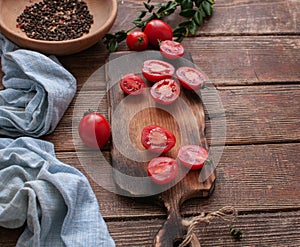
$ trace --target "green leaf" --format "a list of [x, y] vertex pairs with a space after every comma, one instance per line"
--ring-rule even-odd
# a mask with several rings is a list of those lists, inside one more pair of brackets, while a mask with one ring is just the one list
[[181, 35], [181, 36], [185, 33], [186, 29], [185, 27], [181, 27], [180, 26], [176, 27], [173, 31], [173, 35], [175, 36], [177, 36]]
[[[180, 43], [181, 41], [182, 43], [183, 38], [182, 34], [181, 36], [178, 36], [175, 40], [175, 41]], [[176, 36], [175, 35], [175, 37], [176, 37]]]
[[195, 0], [195, 5], [199, 8], [200, 7], [203, 0]]
[[127, 37], [127, 32], [124, 30], [122, 30], [116, 33], [116, 41], [119, 42], [120, 42], [126, 39]]
[[191, 25], [192, 20], [187, 20], [182, 22], [177, 26], [182, 27], [186, 27], [190, 25]]
[[204, 10], [202, 9], [204, 8], [199, 8], [198, 10], [203, 17], [204, 18], [207, 16]]
[[180, 16], [186, 17], [187, 18], [191, 18], [196, 12], [196, 10], [194, 9], [186, 9], [180, 12]]
[[110, 40], [107, 45], [108, 50], [111, 52], [112, 52], [116, 51], [118, 47], [118, 43], [117, 40], [113, 39], [114, 40]]
[[193, 19], [197, 26], [202, 26], [203, 24], [203, 17], [204, 19], [203, 15], [202, 15], [200, 10], [198, 10], [193, 17]]
[[147, 11], [143, 10], [139, 13], [141, 14], [137, 17], [141, 19], [142, 18], [146, 16]]
[[137, 19], [132, 22], [136, 27], [142, 28], [144, 26], [144, 22], [140, 20]]
[[212, 5], [207, 1], [203, 1], [201, 5], [202, 5], [202, 7], [204, 10], [207, 16], [211, 16], [212, 12]]
[[183, 0], [181, 3], [181, 8], [182, 10], [191, 9], [193, 8], [193, 4], [192, 0]]
[[114, 34], [109, 33], [105, 34], [104, 38], [105, 36], [105, 40], [107, 40], [112, 39], [116, 37], [115, 34]]
[[151, 13], [155, 6], [153, 5], [148, 4], [144, 2], [145, 3], [143, 3], [146, 9], [147, 9], [149, 13]]
[[189, 27], [189, 32], [193, 35], [195, 35], [197, 30], [197, 26], [195, 22], [193, 20], [191, 24]]
[[176, 0], [177, 3], [182, 4], [183, 0]]

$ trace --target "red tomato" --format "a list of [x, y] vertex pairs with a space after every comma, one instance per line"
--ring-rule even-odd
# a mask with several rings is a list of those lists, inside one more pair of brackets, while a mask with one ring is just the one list
[[142, 69], [142, 73], [144, 77], [148, 80], [152, 82], [156, 82], [161, 80], [164, 79], [171, 78], [174, 74], [175, 70], [174, 66], [169, 63], [163, 61], [157, 60], [146, 60], [143, 64]]
[[204, 164], [208, 156], [208, 153], [206, 149], [200, 146], [196, 145], [187, 145], [181, 147], [178, 152], [178, 156], [177, 156], [181, 163], [182, 164], [188, 168], [192, 170], [197, 170], [203, 167]]
[[144, 81], [140, 76], [133, 74], [127, 74], [121, 78], [120, 82], [120, 86], [123, 92], [127, 94], [137, 95], [142, 93], [143, 92], [144, 92], [146, 86]]
[[148, 39], [147, 35], [143, 32], [138, 30], [131, 32], [127, 35], [126, 42], [129, 49], [135, 51], [140, 51], [145, 50], [148, 46]]
[[144, 31], [148, 37], [149, 41], [149, 43], [155, 46], [159, 46], [159, 42], [166, 40], [172, 40], [173, 36], [172, 28], [165, 22], [161, 20], [155, 19], [153, 20], [152, 20], [146, 24]]
[[178, 42], [170, 40], [165, 40], [160, 43], [160, 51], [163, 56], [169, 59], [176, 59], [184, 55], [184, 47]]
[[92, 148], [102, 148], [108, 141], [110, 137], [110, 127], [109, 123], [105, 117], [101, 114], [96, 112], [93, 112], [86, 114], [80, 121], [78, 128], [79, 135], [82, 141], [88, 146]]
[[172, 79], [165, 79], [155, 83], [151, 88], [150, 91], [150, 93], [153, 99], [157, 102], [161, 104], [170, 104], [174, 102], [179, 96], [180, 92], [180, 87], [176, 81]]
[[142, 131], [141, 138], [142, 145], [148, 150], [158, 153], [164, 153], [169, 151], [174, 146], [176, 142], [176, 138], [175, 135], [168, 130], [160, 126], [154, 125], [151, 125], [144, 127]]
[[205, 75], [199, 71], [194, 68], [190, 67], [183, 66], [183, 67], [178, 68], [176, 72], [176, 75], [178, 79], [182, 85], [184, 87], [191, 90], [197, 90], [205, 83], [206, 79]]
[[158, 184], [165, 184], [170, 182], [175, 179], [178, 173], [178, 165], [175, 159], [174, 159], [167, 157], [158, 157], [153, 159], [149, 162], [147, 170], [148, 174], [153, 181]]

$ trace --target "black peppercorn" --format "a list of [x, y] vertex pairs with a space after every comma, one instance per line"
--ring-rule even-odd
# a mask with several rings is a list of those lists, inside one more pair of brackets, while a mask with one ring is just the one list
[[34, 39], [46, 40], [53, 41], [73, 39], [78, 38], [87, 33], [88, 33], [93, 23], [93, 17], [89, 12], [87, 4], [81, 0], [64, 0], [56, 1], [44, 0], [30, 6], [26, 6], [22, 13], [16, 19], [17, 24], [16, 26], [26, 33], [27, 36]]

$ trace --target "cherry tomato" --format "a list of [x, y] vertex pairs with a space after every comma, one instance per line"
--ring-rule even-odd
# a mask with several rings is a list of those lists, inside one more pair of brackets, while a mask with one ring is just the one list
[[184, 48], [181, 43], [175, 41], [169, 40], [165, 40], [160, 43], [160, 51], [163, 56], [169, 59], [176, 59], [184, 55]]
[[200, 146], [196, 145], [187, 145], [181, 147], [178, 152], [178, 156], [177, 156], [181, 163], [182, 164], [188, 168], [192, 170], [197, 170], [203, 167], [204, 164], [208, 156], [208, 153], [206, 149]]
[[127, 94], [137, 95], [142, 93], [143, 92], [144, 92], [146, 86], [144, 81], [140, 76], [133, 74], [127, 74], [121, 78], [120, 82], [120, 86], [123, 92]]
[[110, 127], [109, 123], [105, 117], [101, 114], [96, 112], [93, 112], [86, 114], [80, 121], [78, 128], [79, 135], [82, 141], [88, 146], [92, 148], [102, 148], [108, 141], [110, 137]]
[[176, 160], [172, 158], [166, 157], [159, 157], [152, 159], [149, 163], [147, 169], [148, 174], [153, 181], [158, 184], [165, 184], [170, 182], [175, 179], [178, 173], [178, 165]]
[[150, 91], [150, 93], [153, 99], [157, 102], [161, 104], [170, 104], [174, 102], [179, 96], [180, 92], [180, 87], [176, 81], [172, 79], [164, 79], [160, 81], [155, 83], [151, 88]]
[[182, 85], [184, 87], [191, 90], [197, 90], [205, 83], [206, 79], [205, 75], [198, 70], [195, 69], [195, 68], [183, 66], [183, 67], [178, 68], [176, 72], [176, 75], [178, 79]]
[[172, 28], [165, 22], [161, 20], [155, 19], [153, 20], [152, 20], [146, 24], [144, 31], [148, 37], [149, 41], [149, 43], [155, 46], [159, 46], [159, 42], [166, 40], [172, 40], [173, 36]]
[[144, 77], [148, 80], [152, 82], [156, 82], [161, 80], [164, 79], [171, 78], [174, 74], [175, 70], [174, 66], [169, 63], [163, 61], [157, 60], [146, 60], [143, 64], [142, 69], [142, 73]]
[[129, 49], [135, 51], [140, 51], [145, 50], [148, 46], [148, 38], [146, 34], [142, 31], [137, 30], [132, 32], [131, 32], [127, 35], [126, 42]]
[[154, 125], [150, 125], [143, 128], [141, 136], [141, 140], [142, 144], [146, 149], [156, 153], [163, 153], [167, 152], [172, 148], [173, 148], [176, 142], [176, 138], [174, 134], [168, 130], [160, 126]]

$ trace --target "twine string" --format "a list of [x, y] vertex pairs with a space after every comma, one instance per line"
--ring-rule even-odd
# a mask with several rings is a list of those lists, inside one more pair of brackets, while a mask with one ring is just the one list
[[229, 222], [233, 222], [235, 219], [237, 214], [236, 209], [230, 206], [226, 206], [216, 211], [206, 214], [203, 211], [200, 215], [190, 218], [192, 219], [183, 219], [182, 222], [183, 226], [187, 227], [187, 233], [183, 241], [179, 246], [180, 247], [184, 247], [190, 244], [194, 247], [201, 247], [200, 243], [194, 232], [195, 227], [199, 224], [204, 223], [206, 225], [210, 224], [212, 219], [216, 218], [220, 218], [225, 221]]

